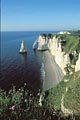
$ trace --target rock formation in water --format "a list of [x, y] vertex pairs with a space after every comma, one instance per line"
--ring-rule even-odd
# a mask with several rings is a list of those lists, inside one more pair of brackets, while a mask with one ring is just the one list
[[27, 53], [24, 40], [22, 40], [20, 49], [19, 53], [23, 54], [26, 53]]
[[40, 35], [38, 39], [38, 50], [48, 50], [48, 39], [43, 36]]
[[33, 47], [33, 49], [36, 49], [36, 46], [38, 46], [37, 49], [41, 51], [44, 50], [49, 50], [48, 46], [48, 42], [49, 40], [46, 36], [42, 35], [39, 35], [38, 39], [34, 42]]

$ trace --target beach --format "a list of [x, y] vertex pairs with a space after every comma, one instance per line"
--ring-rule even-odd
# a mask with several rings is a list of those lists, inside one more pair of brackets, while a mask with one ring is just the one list
[[62, 79], [64, 75], [61, 69], [57, 64], [55, 61], [54, 57], [48, 52], [50, 51], [44, 51], [43, 54], [44, 58], [43, 61], [44, 65], [45, 77], [43, 81], [43, 91], [45, 91], [52, 88], [53, 87], [59, 83]]

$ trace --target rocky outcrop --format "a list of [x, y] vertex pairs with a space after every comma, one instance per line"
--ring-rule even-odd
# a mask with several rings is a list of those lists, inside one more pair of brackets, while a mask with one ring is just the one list
[[76, 60], [75, 72], [79, 71], [80, 69], [80, 52], [79, 55], [77, 62]]
[[19, 53], [24, 54], [25, 53], [26, 55], [27, 51], [25, 45], [24, 39], [23, 41], [22, 39], [21, 46]]
[[38, 43], [38, 48], [36, 49], [41, 50], [49, 50], [54, 57], [56, 62], [62, 70], [65, 75], [66, 73], [64, 69], [68, 63], [69, 65], [70, 63], [70, 59], [68, 54], [66, 54], [62, 51], [62, 47], [61, 40], [58, 36], [57, 38], [55, 34], [53, 38], [49, 38], [46, 36], [42, 35], [41, 34], [36, 42]]
[[65, 54], [62, 50], [61, 39], [58, 37], [57, 39], [56, 36], [54, 36], [52, 40], [49, 41], [48, 46], [51, 53], [55, 58], [56, 63], [59, 65], [65, 75], [66, 73], [64, 69], [68, 63], [69, 65], [70, 63], [70, 61], [69, 54]]
[[43, 36], [40, 35], [38, 39], [38, 50], [48, 50], [48, 39]]

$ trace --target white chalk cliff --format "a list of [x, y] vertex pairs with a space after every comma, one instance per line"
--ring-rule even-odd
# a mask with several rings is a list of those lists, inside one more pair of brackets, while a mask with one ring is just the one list
[[46, 37], [46, 39], [44, 36], [40, 35], [37, 41], [35, 41], [34, 46], [37, 42], [38, 44], [38, 50], [49, 50], [54, 57], [56, 62], [60, 67], [62, 70], [64, 74], [66, 74], [64, 69], [68, 63], [69, 65], [70, 63], [70, 59], [68, 54], [66, 54], [62, 51], [61, 44], [61, 39], [60, 38], [55, 36], [51, 39], [50, 37], [50, 39]]
[[27, 53], [24, 40], [22, 40], [20, 49], [19, 53]]
[[38, 44], [38, 50], [49, 50], [54, 57], [56, 62], [62, 70], [65, 75], [66, 73], [64, 69], [68, 63], [69, 65], [70, 63], [70, 59], [68, 54], [66, 54], [62, 51], [61, 40], [59, 37], [56, 37], [56, 34], [52, 39], [50, 38], [45, 37], [47, 38], [43, 37], [45, 36], [40, 35], [37, 41], [34, 42], [34, 46], [37, 42]]
[[68, 63], [69, 64], [70, 64], [70, 60], [69, 55], [64, 53], [62, 50], [61, 43], [61, 41], [58, 37], [57, 39], [55, 35], [52, 40], [50, 40], [48, 45], [49, 47], [49, 49], [51, 53], [55, 58], [56, 63], [59, 65], [62, 70], [64, 74], [66, 74], [64, 69]]
[[80, 52], [79, 55], [77, 62], [76, 60], [75, 72], [79, 71], [80, 69]]
[[48, 46], [48, 40], [50, 40], [46, 37], [41, 35], [39, 35], [38, 39], [34, 42], [33, 47], [33, 49], [36, 49], [36, 45], [38, 45], [38, 48], [37, 49], [42, 51], [43, 50], [48, 50], [49, 49]]
[[48, 39], [43, 36], [40, 35], [38, 39], [38, 50], [48, 50]]

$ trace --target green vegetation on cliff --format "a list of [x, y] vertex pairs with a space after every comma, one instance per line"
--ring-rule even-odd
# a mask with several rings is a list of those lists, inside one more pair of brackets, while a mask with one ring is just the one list
[[64, 46], [64, 50], [66, 53], [70, 53], [74, 51], [80, 51], [80, 36], [79, 35], [69, 34], [71, 35], [63, 34], [61, 35], [57, 35], [57, 37], [60, 37], [61, 41], [66, 41], [65, 48]]
[[[28, 90], [27, 89], [25, 85], [23, 85], [25, 86], [18, 89], [18, 90], [14, 87], [7, 93], [4, 91], [0, 89], [0, 120], [35, 120], [33, 119], [40, 120], [79, 120], [80, 118], [79, 114], [76, 115], [76, 114], [72, 116], [71, 115], [69, 116], [64, 116], [60, 109], [60, 103], [62, 94], [66, 91], [65, 90], [66, 85], [70, 87], [69, 84], [70, 83], [65, 83], [65, 86], [63, 82], [63, 80], [58, 86], [50, 90], [49, 93], [48, 97], [45, 97], [45, 99], [43, 99], [43, 105], [41, 106], [39, 105], [40, 91], [34, 96], [32, 92]], [[80, 98], [80, 94], [78, 93], [80, 93], [78, 90], [77, 93], [77, 97]], [[68, 100], [69, 98], [69, 94], [65, 97], [67, 97]], [[76, 110], [80, 113], [80, 109], [77, 109]], [[67, 101], [65, 101], [65, 102], [68, 106]], [[79, 84], [76, 84], [76, 87], [78, 87], [77, 85]], [[76, 104], [79, 105], [79, 102]], [[79, 90], [79, 88], [76, 89]], [[70, 78], [72, 77], [71, 75]], [[68, 107], [70, 107], [69, 105]], [[77, 108], [77, 106], [75, 107]], [[74, 90], [75, 92], [75, 89]], [[76, 101], [76, 98], [75, 99]], [[74, 103], [75, 105], [75, 102]]]
[[78, 72], [77, 72], [72, 75], [71, 74], [71, 78], [67, 86], [68, 88], [68, 90], [65, 96], [64, 101], [64, 105], [68, 110], [68, 108], [72, 110], [74, 112], [72, 113], [79, 114], [80, 116], [80, 71]]
[[40, 34], [46, 38], [44, 39], [49, 38], [47, 39], [51, 38], [51, 39], [56, 35], [56, 39], [58, 37], [62, 42], [65, 41], [66, 43], [64, 49], [64, 50], [66, 53], [70, 53], [74, 51], [80, 51], [80, 31], [71, 31], [71, 34], [42, 34]]
[[[46, 97], [47, 101], [51, 107], [57, 109], [55, 110], [60, 109], [61, 109], [61, 103], [62, 95], [66, 94], [65, 95], [64, 100], [64, 106], [68, 109], [72, 110], [74, 114], [76, 114], [80, 115], [80, 71], [77, 72], [71, 75], [67, 75], [65, 76], [63, 81], [60, 82], [57, 86], [53, 88], [48, 91], [49, 93], [48, 97], [47, 98]], [[66, 91], [66, 86], [68, 89], [67, 93]]]
[[66, 45], [64, 49], [65, 52], [71, 52], [76, 51], [80, 51], [80, 38], [78, 36], [68, 35], [66, 37], [66, 42], [67, 40]]

